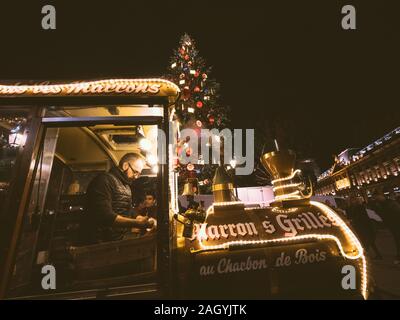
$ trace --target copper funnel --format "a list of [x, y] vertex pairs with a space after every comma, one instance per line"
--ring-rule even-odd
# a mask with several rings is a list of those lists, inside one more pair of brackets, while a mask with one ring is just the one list
[[290, 150], [284, 150], [271, 152], [265, 154], [261, 157], [261, 161], [264, 166], [274, 179], [279, 179], [284, 178], [289, 176], [293, 173], [296, 159], [296, 155], [294, 151]]
[[291, 150], [282, 150], [280, 151], [276, 151], [265, 154], [260, 158], [263, 164], [272, 177], [272, 182], [275, 199], [275, 201], [269, 205], [276, 206], [283, 206], [299, 204], [304, 201], [304, 196], [299, 188], [301, 183], [296, 174], [295, 168], [296, 154]]

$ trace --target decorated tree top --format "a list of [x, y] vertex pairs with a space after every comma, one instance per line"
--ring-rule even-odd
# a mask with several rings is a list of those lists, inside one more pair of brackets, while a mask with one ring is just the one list
[[180, 39], [179, 46], [171, 57], [169, 69], [169, 79], [177, 84], [181, 90], [181, 96], [176, 109], [176, 113], [183, 125], [184, 126], [192, 122], [200, 124], [205, 128], [221, 128], [226, 127], [228, 121], [226, 108], [219, 106], [219, 84], [214, 80], [210, 78], [211, 67], [206, 66], [204, 59], [200, 57], [194, 41], [188, 34], [184, 34]]

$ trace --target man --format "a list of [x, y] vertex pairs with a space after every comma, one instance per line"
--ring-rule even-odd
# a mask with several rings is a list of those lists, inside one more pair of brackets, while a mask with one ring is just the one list
[[85, 216], [82, 226], [83, 236], [84, 242], [89, 243], [108, 241], [121, 240], [134, 228], [144, 229], [153, 227], [153, 222], [148, 221], [148, 217], [142, 216], [138, 216], [135, 218], [128, 217], [132, 214], [132, 198], [131, 183], [140, 176], [145, 162], [142, 156], [136, 153], [127, 153], [121, 159], [118, 167], [113, 167], [109, 172], [100, 174], [91, 181], [87, 189], [87, 202]]
[[394, 264], [399, 265], [400, 263], [400, 205], [396, 201], [391, 199], [387, 199], [382, 191], [378, 190], [373, 193], [373, 198], [374, 203], [372, 204], [373, 208], [372, 209], [382, 218], [383, 222], [392, 234], [395, 242], [396, 248], [396, 256]]
[[149, 191], [145, 193], [145, 197], [141, 209], [139, 210], [139, 214], [154, 219], [158, 218], [157, 217], [156, 212], [157, 207], [156, 206], [156, 199], [154, 193], [153, 193]]
[[153, 228], [148, 228], [145, 230], [136, 228], [132, 229], [133, 232], [139, 235], [143, 235], [146, 231], [149, 232], [154, 232], [157, 224], [157, 212], [156, 199], [154, 193], [148, 191], [145, 193], [145, 197], [144, 200], [140, 203], [138, 207], [134, 209], [134, 214], [138, 217], [147, 217], [149, 222], [153, 224]]

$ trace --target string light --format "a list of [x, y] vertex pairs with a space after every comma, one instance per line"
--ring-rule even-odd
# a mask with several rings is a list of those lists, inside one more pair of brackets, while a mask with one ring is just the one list
[[300, 190], [299, 192], [298, 190], [291, 193], [282, 195], [277, 195], [275, 196], [275, 200], [280, 201], [287, 200], [291, 200], [302, 199], [302, 196], [300, 194]]
[[[69, 94], [78, 92], [84, 90], [84, 93], [97, 93], [99, 91], [107, 93], [112, 90], [110, 86], [116, 87], [115, 92], [119, 93], [123, 92], [123, 87], [136, 86], [140, 88], [139, 92], [144, 89], [139, 86], [143, 84], [150, 85], [164, 85], [168, 88], [172, 89], [174, 96], [181, 91], [178, 86], [172, 82], [164, 79], [156, 78], [149, 78], [147, 79], [109, 79], [75, 83], [68, 83], [45, 85], [0, 85], [0, 95], [21, 94]], [[95, 92], [87, 92], [87, 88], [90, 88]], [[158, 92], [150, 92], [154, 94]]]
[[296, 208], [282, 208], [274, 207], [270, 210], [273, 212], [278, 213], [292, 213], [298, 211], [298, 208], [294, 207]]
[[274, 191], [287, 188], [292, 188], [297, 187], [301, 185], [301, 183], [293, 183], [291, 184], [282, 185], [274, 187], [273, 186], [273, 191]]
[[301, 171], [302, 170], [298, 169], [294, 171], [289, 176], [277, 179], [271, 181], [273, 185], [274, 183], [275, 185], [275, 183], [289, 180], [293, 179], [296, 175], [297, 174], [301, 173]]

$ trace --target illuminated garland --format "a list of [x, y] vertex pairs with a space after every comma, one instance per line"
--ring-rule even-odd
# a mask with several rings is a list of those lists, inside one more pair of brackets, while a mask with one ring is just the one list
[[[133, 85], [140, 84], [159, 83], [164, 84], [171, 88], [178, 94], [180, 91], [179, 87], [172, 82], [164, 79], [154, 78], [150, 78], [146, 79], [115, 79], [91, 81], [85, 82], [42, 85], [0, 85], [0, 94], [4, 95], [21, 94], [36, 94], [40, 93], [45, 94], [51, 94], [74, 93], [75, 90], [85, 90], [90, 86], [96, 93], [98, 92], [92, 88], [99, 86], [97, 89], [98, 91], [100, 87], [108, 93], [111, 88], [106, 88], [106, 86], [135, 86]], [[122, 87], [120, 87], [121, 92], [115, 89], [117, 93], [123, 92]]]
[[275, 196], [275, 200], [279, 201], [290, 200], [296, 200], [304, 198], [300, 195], [300, 190], [299, 192], [298, 190], [288, 194], [280, 195]]
[[276, 184], [274, 183], [285, 181], [290, 180], [294, 178], [296, 174], [301, 173], [301, 171], [302, 170], [298, 169], [294, 171], [293, 170], [292, 174], [286, 177], [277, 179], [271, 181], [273, 185], [274, 184]]
[[274, 192], [277, 190], [288, 188], [293, 188], [297, 187], [301, 185], [301, 183], [291, 183], [293, 184], [289, 184], [277, 186], [272, 188]]

